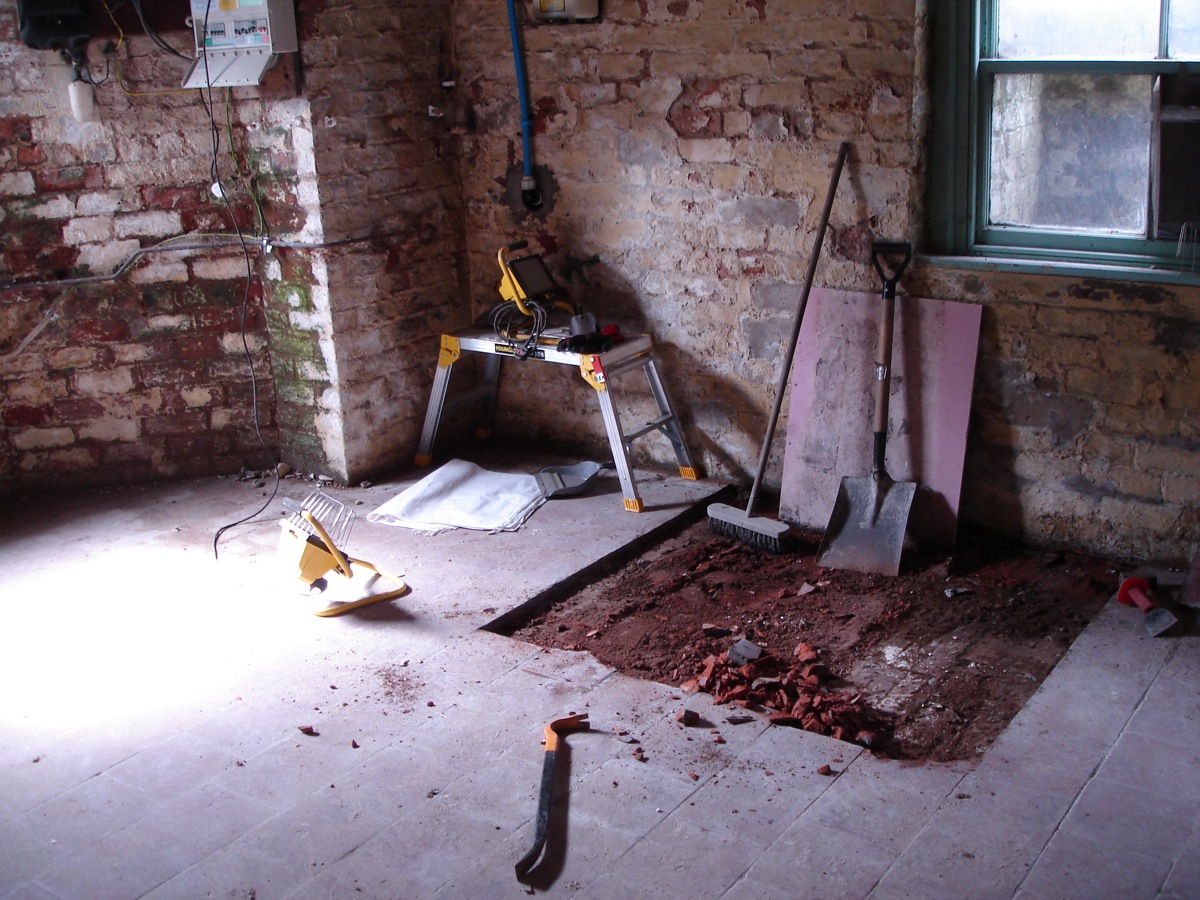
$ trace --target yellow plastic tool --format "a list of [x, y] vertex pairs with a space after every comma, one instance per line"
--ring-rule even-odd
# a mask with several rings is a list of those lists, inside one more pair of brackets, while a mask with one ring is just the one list
[[514, 302], [521, 313], [526, 316], [532, 317], [533, 313], [526, 305], [528, 298], [520, 283], [514, 275], [509, 266], [507, 257], [510, 252], [523, 249], [529, 245], [524, 241], [519, 241], [500, 248], [497, 254], [497, 260], [501, 273], [501, 281], [499, 287], [499, 291], [503, 300]]
[[300, 580], [311, 588], [319, 587], [328, 573], [333, 572], [348, 579], [354, 578], [354, 566], [364, 568], [394, 585], [394, 589], [316, 611], [316, 615], [326, 617], [339, 615], [367, 605], [397, 598], [410, 591], [402, 579], [381, 569], [367, 561], [346, 555], [338, 547], [348, 536], [354, 513], [343, 504], [317, 490], [300, 502], [285, 500], [284, 504], [291, 514], [279, 522], [282, 530], [280, 549], [284, 555], [295, 559]]

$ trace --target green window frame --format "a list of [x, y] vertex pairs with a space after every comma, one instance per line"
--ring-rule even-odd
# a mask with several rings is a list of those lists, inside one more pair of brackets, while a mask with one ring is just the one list
[[[1041, 58], [1000, 58], [997, 11], [1000, 0], [945, 0], [929, 4], [931, 121], [929, 156], [927, 247], [932, 255], [955, 258], [963, 266], [1093, 274], [1100, 270], [1145, 280], [1200, 283], [1200, 241], [1190, 223], [1173, 236], [1159, 230], [1157, 220], [1158, 187], [1161, 177], [1158, 146], [1163, 118], [1157, 102], [1163, 78], [1200, 86], [1200, 59], [1169, 59], [1167, 26], [1170, 0], [1161, 0], [1158, 54], [1154, 58], [1114, 59], [1070, 58], [1057, 54]], [[1034, 78], [1138, 76], [1154, 86], [1154, 108], [1146, 111], [1153, 128], [1145, 175], [1147, 195], [1144, 228], [1140, 234], [1091, 231], [1058, 222], [1054, 226], [991, 222], [991, 183], [993, 152], [993, 103], [999, 82], [1014, 75]], [[1188, 192], [1188, 208], [1200, 208], [1200, 197], [1193, 203]]]

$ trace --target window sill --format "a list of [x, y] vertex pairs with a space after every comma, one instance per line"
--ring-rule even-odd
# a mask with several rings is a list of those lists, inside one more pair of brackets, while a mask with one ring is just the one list
[[955, 256], [918, 254], [915, 258], [921, 264], [937, 268], [1047, 275], [1068, 278], [1101, 279], [1115, 281], [1184, 286], [1200, 286], [1200, 271], [1186, 272], [1164, 268], [1154, 268], [1124, 265], [1091, 263], [1080, 261], [1052, 261], [990, 256]]

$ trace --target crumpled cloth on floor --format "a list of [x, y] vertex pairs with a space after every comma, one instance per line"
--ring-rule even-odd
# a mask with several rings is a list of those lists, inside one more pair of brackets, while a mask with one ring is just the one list
[[431, 535], [454, 528], [490, 531], [516, 531], [545, 500], [535, 475], [495, 473], [463, 460], [452, 460], [366, 515], [369, 522], [405, 527]]

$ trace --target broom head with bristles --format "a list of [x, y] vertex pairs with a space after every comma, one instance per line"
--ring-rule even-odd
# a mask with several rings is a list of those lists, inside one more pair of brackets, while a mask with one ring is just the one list
[[787, 523], [763, 517], [750, 516], [746, 510], [716, 502], [708, 507], [709, 527], [712, 532], [737, 539], [750, 546], [773, 553], [786, 553], [792, 548], [795, 540]]

